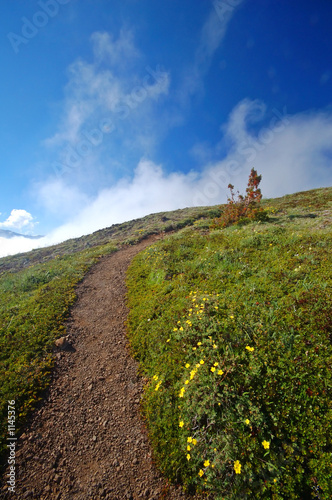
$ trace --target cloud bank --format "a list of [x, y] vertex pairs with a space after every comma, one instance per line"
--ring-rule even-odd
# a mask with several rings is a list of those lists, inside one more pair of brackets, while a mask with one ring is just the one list
[[[0, 242], [0, 256], [7, 255], [53, 244], [122, 222], [157, 212], [192, 206], [211, 205], [226, 202], [228, 193], [227, 187], [230, 182], [243, 192], [245, 188], [251, 168], [255, 167], [262, 176], [262, 192], [265, 197], [274, 197], [293, 192], [332, 185], [332, 110], [315, 111], [289, 116], [286, 109], [273, 111], [269, 118], [264, 102], [245, 99], [238, 104], [230, 114], [228, 122], [222, 126], [222, 140], [213, 147], [213, 153], [217, 158], [222, 143], [228, 142], [228, 154], [220, 160], [211, 161], [199, 170], [193, 170], [188, 173], [167, 173], [163, 167], [144, 157], [140, 160], [132, 175], [125, 176], [109, 187], [102, 189], [93, 197], [87, 196], [76, 187], [68, 184], [65, 178], [50, 180], [39, 187], [38, 195], [48, 209], [56, 212], [60, 210], [67, 215], [67, 221], [41, 240], [33, 241], [17, 238]], [[257, 129], [258, 121], [263, 121], [264, 125]]]

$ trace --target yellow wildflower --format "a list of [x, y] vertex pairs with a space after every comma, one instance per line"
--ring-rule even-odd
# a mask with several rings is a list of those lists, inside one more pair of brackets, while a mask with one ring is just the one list
[[198, 473], [200, 477], [202, 477], [204, 473], [204, 472], [201, 468], [199, 472], [200, 473]]
[[200, 363], [202, 366], [204, 364], [204, 360], [201, 360]]
[[191, 457], [190, 458], [190, 454], [187, 454], [187, 460], [189, 461]]
[[250, 420], [248, 419], [246, 419], [245, 422], [248, 426], [250, 424]]
[[224, 373], [223, 370], [218, 370], [218, 375], [222, 375]]
[[187, 451], [190, 451], [191, 450], [191, 446], [189, 445], [187, 445]]
[[190, 364], [188, 363], [184, 366], [187, 368], [191, 367], [190, 366]]
[[185, 387], [181, 388], [179, 395], [179, 397], [183, 398], [184, 396], [185, 388], [183, 388]]
[[195, 446], [197, 444], [197, 440], [195, 439], [193, 439], [192, 442]]
[[248, 352], [253, 352], [254, 351], [254, 347], [246, 346], [246, 350], [250, 351]]
[[237, 459], [234, 463], [234, 469], [236, 474], [240, 474], [241, 472], [241, 465], [239, 461]]
[[270, 443], [265, 440], [262, 442], [262, 444], [265, 449], [269, 449], [270, 447]]
[[191, 443], [192, 441], [192, 437], [188, 437], [187, 440], [188, 443]]
[[179, 422], [179, 426], [181, 429], [184, 425], [184, 422], [182, 421]]
[[205, 460], [204, 465], [204, 467], [208, 467], [210, 464], [209, 460]]
[[212, 367], [211, 368], [211, 372], [215, 372], [216, 368], [214, 366]]

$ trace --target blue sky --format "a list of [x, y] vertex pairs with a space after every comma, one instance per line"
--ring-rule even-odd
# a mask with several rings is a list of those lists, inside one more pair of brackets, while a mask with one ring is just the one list
[[[251, 167], [255, 167], [263, 178], [261, 186], [264, 197], [272, 197], [307, 189], [332, 185], [332, 31], [332, 2], [325, 0], [163, 0], [28, 0], [16, 0], [0, 6], [1, 20], [0, 139], [0, 228], [28, 234], [46, 235], [38, 244], [45, 245], [82, 235], [113, 224], [155, 212], [198, 205], [211, 205], [226, 202], [229, 182], [244, 191]], [[0, 256], [30, 249], [37, 243], [20, 238], [0, 239]]]

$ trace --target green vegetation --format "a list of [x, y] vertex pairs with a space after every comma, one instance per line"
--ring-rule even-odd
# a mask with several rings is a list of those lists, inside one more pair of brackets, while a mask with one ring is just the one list
[[119, 224], [115, 224], [110, 227], [79, 238], [72, 239], [56, 245], [31, 251], [27, 253], [6, 257], [0, 259], [0, 275], [6, 271], [17, 271], [39, 263], [44, 263], [52, 260], [57, 256], [71, 255], [87, 249], [111, 243], [116, 246], [130, 244], [134, 244], [153, 234], [166, 233], [178, 230], [186, 226], [193, 224], [195, 220], [202, 218], [213, 217], [218, 217], [220, 214], [220, 209], [216, 207], [192, 207], [194, 208], [181, 209], [169, 212], [163, 212], [150, 215], [140, 219], [137, 219]]
[[0, 460], [6, 461], [7, 401], [15, 399], [17, 414], [17, 437], [23, 429], [28, 417], [41, 399], [51, 379], [54, 356], [52, 348], [55, 339], [65, 335], [65, 323], [76, 297], [74, 288], [101, 256], [109, 254], [125, 245], [134, 244], [152, 234], [164, 232], [165, 238], [135, 257], [128, 274], [128, 299], [131, 310], [128, 322], [129, 339], [133, 355], [139, 359], [146, 386], [143, 408], [156, 458], [161, 469], [171, 480], [182, 481], [188, 490], [206, 492], [206, 498], [232, 500], [243, 498], [304, 499], [308, 498], [327, 499], [332, 488], [331, 457], [331, 358], [331, 215], [332, 188], [291, 194], [279, 199], [263, 200], [259, 203], [269, 219], [216, 229], [215, 224], [227, 207], [195, 208], [151, 215], [51, 247], [0, 260], [0, 437]]
[[332, 490], [332, 422], [331, 375], [332, 353], [331, 321], [332, 315], [331, 280], [331, 210], [332, 192], [330, 188], [310, 191], [262, 202], [269, 220], [213, 230], [203, 220], [153, 245], [135, 258], [128, 273], [128, 297], [130, 309], [128, 328], [132, 353], [139, 361], [146, 383], [143, 409], [156, 458], [162, 471], [171, 479], [183, 482], [188, 491], [199, 490], [214, 499], [236, 500], [241, 498], [274, 499], [328, 499]]
[[75, 287], [90, 268], [103, 255], [109, 254], [124, 245], [134, 244], [152, 234], [173, 231], [193, 223], [197, 219], [218, 214], [219, 210], [207, 208], [193, 208], [166, 213], [154, 214], [144, 218], [116, 225], [88, 236], [67, 241], [61, 244], [10, 257], [0, 259], [0, 465], [6, 460], [8, 429], [8, 401], [15, 400], [16, 416], [16, 437], [23, 429], [28, 417], [42, 398], [43, 392], [50, 383], [54, 357], [52, 350], [54, 340], [66, 334], [65, 321], [76, 298]]
[[46, 264], [38, 264], [23, 271], [3, 274], [0, 279], [0, 384], [1, 403], [0, 410], [1, 444], [0, 453], [2, 457], [6, 450], [8, 406], [7, 402], [15, 399], [16, 417], [16, 430], [18, 436], [28, 416], [41, 398], [42, 391], [48, 386], [51, 378], [51, 370], [54, 363], [52, 348], [55, 340], [65, 334], [64, 322], [67, 318], [71, 306], [75, 300], [75, 286], [82, 279], [89, 268], [96, 262], [100, 255], [114, 251], [114, 247], [109, 244], [101, 248], [85, 251], [72, 256], [58, 257]]

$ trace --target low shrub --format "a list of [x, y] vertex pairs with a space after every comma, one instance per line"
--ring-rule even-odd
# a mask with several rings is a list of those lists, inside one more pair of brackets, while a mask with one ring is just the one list
[[268, 218], [267, 211], [262, 208], [260, 204], [262, 197], [261, 191], [258, 187], [261, 181], [262, 175], [258, 176], [257, 172], [253, 167], [252, 169], [249, 178], [245, 197], [237, 192], [237, 199], [235, 199], [234, 186], [231, 184], [228, 185], [231, 195], [219, 218], [215, 219], [214, 227], [226, 227], [232, 224], [244, 224], [254, 220], [259, 221], [266, 221]]

